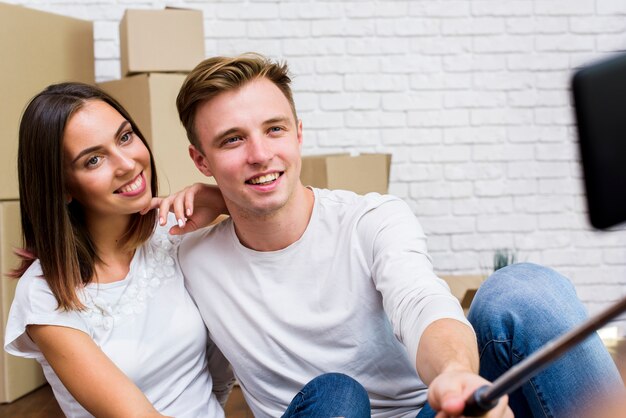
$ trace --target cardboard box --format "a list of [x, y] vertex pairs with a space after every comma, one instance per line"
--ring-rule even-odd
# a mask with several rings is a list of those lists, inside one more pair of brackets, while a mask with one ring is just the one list
[[[18, 201], [0, 202], [0, 270], [3, 274], [0, 278], [0, 342], [4, 347], [4, 340], [5, 328], [11, 303], [14, 296], [17, 280], [6, 277], [4, 273], [17, 266], [19, 260], [12, 251], [21, 244], [21, 234], [19, 205]], [[0, 353], [0, 403], [10, 402], [39, 387], [46, 382], [40, 365], [33, 359], [25, 359], [9, 355], [2, 349]]]
[[185, 78], [183, 74], [169, 74], [154, 73], [135, 75], [118, 80], [100, 83], [99, 86], [119, 101], [130, 114], [149, 143], [154, 156], [159, 182], [159, 195], [164, 196], [177, 191], [195, 182], [214, 183], [213, 179], [205, 176], [196, 168], [188, 153], [189, 142], [184, 129], [179, 119], [175, 103], [176, 97]]
[[120, 39], [120, 55], [122, 77], [134, 73], [157, 72], [189, 72], [204, 58], [204, 41], [203, 18], [202, 12], [198, 10], [167, 8], [163, 10], [126, 10], [119, 27]]
[[85, 21], [30, 9], [24, 7], [0, 3], [0, 53], [2, 57], [0, 61], [0, 94], [2, 101], [0, 112], [0, 200], [9, 200], [18, 199], [17, 158], [19, 123], [23, 110], [30, 99], [37, 93], [50, 84], [65, 81], [79, 81], [94, 84], [94, 57], [93, 26], [92, 22]]
[[388, 193], [389, 177], [391, 158], [391, 154], [363, 154], [356, 156], [351, 156], [347, 154], [332, 154], [330, 155], [304, 156], [302, 160], [301, 181], [306, 186], [311, 186], [319, 188], [351, 190], [359, 194], [364, 194], [369, 192]]
[[451, 292], [459, 301], [466, 314], [475, 295], [482, 282], [487, 278], [482, 275], [439, 275], [439, 277], [445, 281], [450, 288]]

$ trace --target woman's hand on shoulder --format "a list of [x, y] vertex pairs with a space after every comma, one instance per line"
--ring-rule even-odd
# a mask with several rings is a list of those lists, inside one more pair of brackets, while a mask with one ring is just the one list
[[178, 225], [172, 227], [169, 232], [174, 235], [181, 235], [207, 226], [217, 219], [219, 215], [228, 214], [228, 212], [222, 195], [217, 186], [200, 183], [196, 183], [187, 187], [182, 190], [163, 198], [157, 197], [152, 199], [151, 203], [148, 207], [141, 211], [142, 215], [153, 209], [159, 208], [159, 225], [165, 225], [167, 212], [174, 212]]

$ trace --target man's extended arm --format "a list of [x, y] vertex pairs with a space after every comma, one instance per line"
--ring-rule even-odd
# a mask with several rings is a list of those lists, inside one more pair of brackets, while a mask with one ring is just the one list
[[441, 319], [434, 322], [427, 327], [419, 343], [416, 361], [417, 371], [424, 382], [428, 385], [441, 373], [447, 369], [469, 371], [473, 373], [478, 373], [479, 362], [477, 346], [475, 336], [471, 329], [465, 324], [452, 319]]
[[[417, 371], [421, 378], [429, 387], [428, 402], [434, 410], [441, 411], [437, 416], [460, 416], [463, 410], [467, 398], [479, 387], [489, 383], [478, 375], [479, 361], [477, 346], [474, 332], [465, 324], [453, 319], [439, 319], [428, 326], [422, 335], [419, 344], [416, 359]], [[486, 416], [491, 417], [512, 417], [513, 415], [507, 404], [507, 398], [503, 397], [497, 406]]]
[[[383, 306], [392, 324], [395, 335], [405, 345], [421, 379], [429, 387], [428, 394], [429, 403], [433, 409], [442, 411], [438, 417], [460, 416], [466, 399], [476, 388], [489, 383], [478, 375], [478, 352], [475, 334], [465, 316], [458, 301], [450, 292], [445, 283], [434, 274], [430, 258], [427, 251], [425, 234], [415, 216], [406, 204], [400, 200], [387, 197], [385, 201], [363, 215], [357, 228], [365, 255], [371, 255], [372, 278], [378, 291], [383, 295]], [[504, 398], [502, 403], [489, 413], [489, 418], [512, 416]]]

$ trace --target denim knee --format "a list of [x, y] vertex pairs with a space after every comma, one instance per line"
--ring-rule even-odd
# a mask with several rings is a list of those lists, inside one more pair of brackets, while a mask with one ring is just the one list
[[542, 334], [541, 341], [559, 335], [586, 319], [586, 311], [577, 296], [574, 287], [568, 279], [552, 269], [529, 263], [519, 263], [497, 270], [480, 287], [470, 308], [468, 317], [478, 334], [485, 334], [489, 338], [500, 338], [505, 336], [494, 334], [494, 323], [496, 332], [512, 331], [517, 327], [531, 328], [536, 335]]
[[295, 418], [304, 417], [336, 417], [355, 418], [370, 417], [371, 412], [369, 398], [367, 392], [361, 384], [354, 379], [344, 374], [338, 373], [325, 373], [313, 379], [305, 385], [294, 399], [283, 417]]
[[492, 314], [496, 311], [503, 310], [508, 311], [518, 309], [522, 312], [537, 310], [562, 314], [565, 308], [567, 316], [572, 315], [580, 319], [585, 316], [585, 311], [577, 296], [573, 285], [568, 279], [553, 269], [529, 263], [517, 263], [498, 270], [491, 275], [480, 287], [470, 308], [470, 314], [477, 315]]
[[311, 380], [306, 386], [312, 385], [313, 386], [318, 385], [322, 385], [332, 387], [341, 387], [346, 388], [350, 390], [362, 391], [366, 393], [361, 384], [357, 381], [351, 377], [342, 373], [332, 372], [330, 373], [325, 373], [318, 376]]
[[[569, 280], [552, 269], [527, 263], [512, 265], [497, 271], [481, 286], [467, 316], [476, 331], [480, 353], [480, 374], [492, 380], [552, 340], [570, 330], [586, 319], [586, 311], [576, 295], [574, 287]], [[510, 404], [517, 416], [545, 416], [564, 417], [575, 416], [585, 406], [611, 392], [621, 384], [616, 367], [597, 335], [592, 335], [584, 341], [573, 347], [510, 396]]]
[[369, 415], [370, 403], [368, 393], [360, 383], [350, 376], [340, 373], [325, 373], [313, 379], [310, 383], [311, 384], [325, 389], [323, 393], [329, 396], [335, 397], [338, 402], [347, 402], [351, 405], [366, 405]]

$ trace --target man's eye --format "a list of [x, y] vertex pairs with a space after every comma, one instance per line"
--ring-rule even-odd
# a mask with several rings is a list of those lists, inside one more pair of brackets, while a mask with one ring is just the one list
[[271, 132], [279, 132], [283, 130], [281, 127], [272, 127], [268, 130]]
[[242, 138], [238, 136], [233, 137], [229, 138], [224, 141], [224, 144], [232, 144], [237, 142], [241, 140]]

